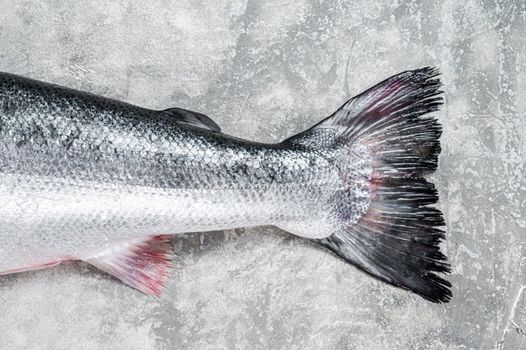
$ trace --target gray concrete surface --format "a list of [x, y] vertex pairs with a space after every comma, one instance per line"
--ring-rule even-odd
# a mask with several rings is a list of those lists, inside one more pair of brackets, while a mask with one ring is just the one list
[[261, 141], [278, 141], [313, 124], [338, 107], [346, 98], [399, 71], [434, 64], [442, 70], [446, 102], [438, 116], [444, 126], [443, 149], [439, 170], [432, 176], [441, 194], [440, 207], [446, 215], [448, 240], [444, 247], [452, 262], [453, 301], [445, 305], [433, 305], [414, 295], [380, 283], [308, 243], [271, 227], [189, 235], [173, 240], [179, 254], [168, 294], [162, 300], [146, 297], [85, 264], [72, 263], [51, 269], [0, 278], [0, 349], [493, 349], [526, 349], [526, 115], [526, 6], [523, 0], [368, 1], [296, 0], [101, 1], [0, 1], [0, 69], [93, 92], [153, 108], [183, 107], [208, 113], [230, 134]]

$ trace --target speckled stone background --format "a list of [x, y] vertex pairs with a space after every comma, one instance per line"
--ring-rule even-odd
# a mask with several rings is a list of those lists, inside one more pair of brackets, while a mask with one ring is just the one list
[[0, 1], [0, 69], [85, 90], [153, 108], [182, 107], [208, 113], [230, 134], [260, 141], [277, 142], [317, 122], [351, 96], [399, 71], [433, 64], [442, 69], [446, 103], [438, 116], [444, 126], [443, 147], [439, 169], [432, 177], [441, 194], [440, 207], [446, 215], [448, 243], [443, 244], [452, 264], [453, 301], [446, 305], [434, 305], [410, 293], [381, 284], [315, 246], [272, 227], [187, 235], [173, 240], [179, 255], [168, 294], [162, 300], [146, 297], [85, 264], [72, 263], [51, 269], [0, 278], [0, 349], [506, 349], [526, 349], [526, 97], [526, 6], [523, 0], [340, 1], [252, 0], [144, 1]]

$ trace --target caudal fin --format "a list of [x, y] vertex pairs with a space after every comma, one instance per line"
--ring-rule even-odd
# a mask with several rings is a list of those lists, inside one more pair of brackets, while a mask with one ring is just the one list
[[438, 201], [438, 195], [434, 185], [425, 180], [422, 175], [436, 169], [440, 147], [439, 140], [441, 128], [436, 119], [426, 114], [437, 110], [442, 103], [438, 71], [432, 67], [399, 73], [348, 101], [332, 115], [305, 132], [288, 141], [311, 146], [327, 147], [327, 138], [319, 138], [319, 132], [332, 135], [331, 147], [341, 147], [341, 157], [352, 163], [340, 169], [342, 181], [347, 182], [348, 188], [344, 195], [335, 196], [340, 208], [336, 216], [342, 223], [332, 235], [315, 241], [344, 259], [383, 281], [412, 291], [433, 302], [447, 302], [451, 299], [450, 283], [436, 274], [449, 272], [450, 268], [438, 245], [445, 233], [437, 227], [444, 226], [442, 212], [430, 206]]

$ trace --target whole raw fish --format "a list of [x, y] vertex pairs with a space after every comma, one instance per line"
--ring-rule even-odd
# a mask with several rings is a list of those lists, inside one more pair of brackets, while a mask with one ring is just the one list
[[438, 200], [437, 190], [421, 176], [436, 169], [441, 129], [437, 121], [426, 113], [436, 111], [441, 102], [437, 70], [429, 68], [399, 73], [348, 101], [333, 114], [306, 131], [276, 144], [255, 143], [223, 134], [217, 124], [205, 115], [177, 108], [156, 111], [95, 95], [0, 72], [0, 275], [54, 266], [65, 260], [87, 261], [147, 294], [159, 295], [166, 280], [171, 263], [169, 237], [178, 233], [217, 230], [256, 225], [275, 225], [296, 235], [311, 239], [372, 275], [391, 284], [408, 289], [434, 302], [446, 302], [451, 298], [450, 283], [435, 274], [450, 271], [438, 246], [444, 233], [436, 227], [444, 225], [440, 211], [429, 206]]

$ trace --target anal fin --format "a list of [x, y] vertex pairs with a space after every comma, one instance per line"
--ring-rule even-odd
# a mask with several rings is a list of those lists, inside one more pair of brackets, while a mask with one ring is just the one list
[[50, 260], [46, 262], [38, 263], [31, 264], [13, 268], [4, 269], [0, 269], [0, 276], [3, 275], [7, 275], [11, 274], [38, 270], [50, 268], [58, 265], [63, 261], [68, 260], [70, 259], [64, 259], [62, 260], [59, 259], [55, 260]]
[[163, 289], [168, 279], [170, 269], [173, 267], [171, 260], [173, 256], [170, 241], [170, 236], [166, 235], [156, 235], [143, 239], [136, 239], [113, 245], [81, 259], [112, 275], [128, 285], [148, 295], [160, 296]]

